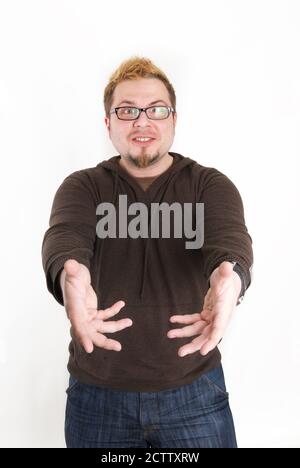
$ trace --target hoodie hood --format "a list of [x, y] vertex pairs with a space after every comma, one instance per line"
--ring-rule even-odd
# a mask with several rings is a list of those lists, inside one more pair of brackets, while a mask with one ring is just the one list
[[[145, 191], [141, 188], [135, 177], [129, 174], [119, 163], [121, 156], [115, 156], [98, 164], [97, 167], [101, 167], [111, 172], [114, 180], [113, 193], [111, 203], [117, 208], [119, 194], [124, 194], [124, 188], [120, 187], [125, 183], [130, 185], [134, 192], [137, 202], [142, 202], [147, 205], [149, 214], [148, 221], [148, 235], [151, 224], [151, 213], [150, 206], [151, 202], [162, 203], [168, 189], [174, 182], [184, 168], [197, 162], [178, 153], [168, 152], [174, 158], [172, 165], [165, 171], [154, 179], [149, 188]], [[144, 241], [143, 270], [140, 287], [140, 299], [143, 299], [144, 289], [146, 281], [146, 277], [148, 257], [151, 241], [150, 234]], [[104, 247], [105, 237], [101, 245], [99, 264], [99, 274], [101, 274], [101, 267], [102, 255]]]

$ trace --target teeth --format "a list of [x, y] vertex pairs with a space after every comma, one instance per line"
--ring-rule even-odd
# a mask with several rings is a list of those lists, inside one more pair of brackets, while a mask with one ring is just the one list
[[136, 142], [137, 141], [145, 142], [151, 140], [151, 138], [143, 137], [145, 138], [141, 137], [139, 138], [135, 138]]

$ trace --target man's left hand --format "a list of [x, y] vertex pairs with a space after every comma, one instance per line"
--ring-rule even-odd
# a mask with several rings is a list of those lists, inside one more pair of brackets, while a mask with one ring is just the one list
[[199, 313], [182, 315], [174, 315], [169, 318], [172, 323], [180, 323], [188, 325], [184, 327], [170, 330], [166, 335], [170, 338], [174, 338], [196, 336], [191, 342], [181, 347], [177, 353], [181, 357], [199, 351], [203, 356], [207, 354], [216, 347], [224, 335], [237, 302], [241, 288], [241, 280], [237, 273], [233, 271], [233, 264], [227, 261], [223, 261], [213, 272], [210, 277], [210, 286], [204, 300], [203, 310]]

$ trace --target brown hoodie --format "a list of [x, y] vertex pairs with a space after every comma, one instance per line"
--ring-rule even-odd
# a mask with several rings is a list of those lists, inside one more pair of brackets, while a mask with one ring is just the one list
[[[77, 171], [66, 178], [56, 192], [50, 218], [50, 226], [45, 234], [42, 247], [43, 267], [46, 275], [47, 287], [62, 306], [63, 300], [59, 280], [59, 275], [66, 260], [72, 258], [87, 266], [90, 270], [92, 285], [97, 295], [99, 309], [105, 309], [118, 300], [125, 300], [125, 305], [115, 317], [116, 321], [127, 317], [133, 320], [133, 325], [110, 336], [122, 343], [122, 350], [118, 352], [95, 347], [91, 354], [86, 353], [73, 335], [69, 348], [70, 353], [68, 369], [71, 374], [83, 383], [128, 391], [158, 391], [177, 387], [190, 383], [202, 373], [218, 365], [221, 357], [217, 347], [204, 357], [198, 352], [182, 357], [178, 357], [178, 348], [192, 341], [192, 337], [169, 339], [166, 332], [184, 325], [169, 322], [170, 315], [200, 312], [209, 286], [209, 275], [224, 260], [237, 262], [237, 272], [242, 280], [241, 297], [251, 282], [251, 271], [253, 260], [252, 241], [245, 224], [242, 200], [236, 187], [226, 176], [214, 168], [202, 166], [192, 159], [173, 152], [168, 152], [174, 159], [172, 165], [154, 180], [146, 190], [119, 164], [120, 156], [115, 156], [100, 163], [95, 167]], [[110, 202], [117, 208], [120, 195], [127, 195], [127, 204], [142, 202], [150, 208], [150, 203], [193, 203], [204, 203], [204, 244], [199, 249], [185, 249], [187, 238], [140, 237], [134, 238], [107, 237], [103, 239], [96, 234], [96, 226], [100, 216], [96, 214], [96, 207], [103, 202]]]

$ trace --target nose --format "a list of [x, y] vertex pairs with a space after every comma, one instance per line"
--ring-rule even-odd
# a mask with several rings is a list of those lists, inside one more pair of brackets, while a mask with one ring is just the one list
[[145, 111], [141, 111], [139, 117], [139, 118], [134, 121], [134, 126], [149, 126], [150, 122], [150, 118], [149, 120], [148, 118]]

